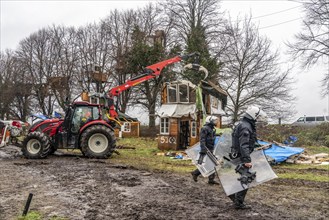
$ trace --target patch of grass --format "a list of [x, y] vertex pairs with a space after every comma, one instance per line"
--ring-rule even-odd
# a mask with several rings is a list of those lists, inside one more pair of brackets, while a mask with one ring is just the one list
[[[195, 167], [190, 160], [173, 159], [169, 157], [165, 156], [157, 156], [156, 154], [161, 152], [166, 153], [170, 151], [162, 151], [157, 148], [157, 141], [153, 139], [147, 138], [124, 138], [118, 140], [117, 145], [120, 146], [135, 148], [136, 149], [118, 149], [120, 155], [115, 154], [111, 157], [110, 161], [114, 163], [119, 163], [135, 167], [135, 168], [150, 171], [174, 172], [179, 173], [185, 173], [195, 169]], [[183, 151], [171, 151], [170, 152], [180, 153]]]
[[302, 173], [304, 174], [292, 172], [287, 172], [289, 173], [281, 173], [277, 174], [279, 178], [293, 179], [300, 180], [305, 180], [321, 182], [329, 182], [329, 177], [328, 175], [322, 176], [324, 175], [317, 175], [310, 172], [308, 173]]
[[33, 211], [29, 212], [28, 213], [26, 216], [20, 216], [16, 219], [19, 220], [42, 220], [42, 216], [39, 212]]
[[329, 147], [323, 146], [306, 146], [308, 147], [304, 147], [306, 152], [309, 154], [312, 154], [325, 153], [329, 154]]
[[[19, 220], [42, 220], [44, 219], [42, 214], [36, 211], [30, 211], [32, 212], [27, 212], [29, 213], [25, 216], [20, 216], [16, 219]], [[49, 219], [51, 220], [69, 220], [68, 218], [62, 217], [54, 216]]]
[[299, 170], [303, 170], [314, 169], [325, 170], [329, 171], [329, 166], [327, 165], [322, 165], [306, 164], [295, 164], [283, 163], [277, 166], [280, 168], [292, 169]]

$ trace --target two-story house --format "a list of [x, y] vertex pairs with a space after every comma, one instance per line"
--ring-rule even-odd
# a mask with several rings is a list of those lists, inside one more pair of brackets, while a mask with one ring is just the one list
[[197, 86], [188, 81], [183, 80], [179, 81], [167, 83], [163, 86], [161, 94], [161, 106], [158, 111], [158, 115], [160, 118], [160, 133], [158, 136], [158, 148], [164, 150], [176, 150], [185, 149], [188, 147], [193, 145], [199, 141], [199, 135], [200, 129], [206, 116], [213, 115], [219, 117], [220, 121], [217, 127], [221, 127], [221, 121], [222, 117], [225, 113], [224, 109], [227, 102], [227, 93], [220, 87], [211, 82], [203, 81]]

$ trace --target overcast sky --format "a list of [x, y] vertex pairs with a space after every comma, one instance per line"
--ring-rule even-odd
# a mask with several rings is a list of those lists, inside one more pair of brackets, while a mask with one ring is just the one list
[[[152, 1], [91, 1], [30, 1], [0, 0], [1, 6], [1, 36], [0, 41], [1, 51], [8, 49], [15, 49], [18, 45], [19, 41], [41, 28], [52, 24], [70, 26], [82, 26], [88, 23], [97, 22], [108, 15], [111, 10], [115, 9], [126, 10], [124, 9], [142, 7]], [[226, 11], [234, 21], [237, 16], [252, 13], [253, 21], [259, 26], [261, 34], [267, 36], [273, 43], [273, 50], [277, 48], [281, 51], [281, 56], [282, 68], [294, 65], [288, 61], [288, 57], [285, 53], [287, 48], [284, 43], [289, 41], [293, 41], [294, 34], [301, 30], [301, 26], [303, 14], [301, 4], [296, 2], [279, 0], [275, 1], [266, 0], [258, 1], [227, 0], [221, 2], [222, 10]], [[329, 97], [322, 99], [320, 95], [320, 82], [327, 68], [324, 64], [320, 64], [309, 70], [300, 70], [296, 64], [292, 74], [297, 80], [293, 93], [296, 97], [296, 109], [298, 112], [295, 118], [304, 115], [329, 115]]]

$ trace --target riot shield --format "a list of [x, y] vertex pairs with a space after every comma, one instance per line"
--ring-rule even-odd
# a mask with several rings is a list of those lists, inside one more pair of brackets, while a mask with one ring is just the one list
[[273, 171], [271, 167], [267, 161], [262, 149], [258, 151], [254, 151], [251, 155], [252, 162], [253, 166], [250, 170], [252, 172], [256, 172], [256, 177], [251, 183], [247, 184], [242, 184], [238, 179], [242, 176], [234, 170], [237, 166], [236, 163], [231, 161], [225, 160], [222, 166], [218, 166], [216, 167], [219, 178], [224, 190], [227, 196], [243, 190], [247, 188], [253, 187], [278, 177]]
[[268, 181], [278, 177], [273, 171], [271, 167], [267, 161], [265, 156], [262, 150], [255, 151], [249, 156], [251, 156], [253, 167], [249, 170], [252, 172], [256, 172], [256, 176], [251, 183], [246, 184], [242, 184], [240, 180], [237, 180], [242, 176], [234, 170], [240, 163], [240, 158], [232, 159], [230, 157], [232, 142], [231, 132], [224, 132], [219, 138], [215, 146], [213, 154], [207, 154], [204, 159], [202, 164], [198, 164], [199, 154], [201, 149], [199, 143], [186, 150], [187, 155], [192, 159], [192, 161], [197, 167], [203, 176], [206, 177], [216, 172], [217, 172], [222, 186], [227, 196], [248, 188], [256, 186], [260, 184]]
[[199, 153], [201, 149], [200, 144], [199, 142], [194, 145], [186, 150], [185, 151], [190, 158], [192, 159], [192, 163], [198, 168], [200, 172], [203, 177], [207, 177], [215, 172], [215, 167], [219, 165], [219, 161], [212, 153], [208, 152], [207, 153], [204, 157], [201, 164], [198, 163], [199, 159], [200, 159], [200, 155]]
[[253, 166], [250, 170], [250, 172], [256, 172], [256, 176], [251, 183], [247, 184], [242, 184], [238, 179], [242, 176], [234, 170], [240, 163], [240, 159], [231, 159], [229, 155], [231, 152], [232, 141], [231, 132], [227, 132], [222, 135], [216, 145], [215, 144], [214, 154], [217, 158], [222, 159], [223, 162], [221, 166], [217, 166], [216, 169], [221, 183], [227, 196], [243, 190], [247, 188], [253, 187], [272, 179], [277, 178], [277, 175], [273, 171], [271, 167], [267, 161], [265, 156], [262, 150], [257, 150], [250, 154]]

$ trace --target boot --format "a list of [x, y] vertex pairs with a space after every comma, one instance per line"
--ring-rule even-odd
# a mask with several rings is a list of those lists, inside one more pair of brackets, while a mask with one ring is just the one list
[[199, 181], [198, 180], [198, 175], [197, 175], [193, 172], [191, 172], [192, 178], [194, 181], [195, 182]]
[[219, 185], [219, 183], [214, 180], [215, 178], [215, 173], [211, 174], [208, 178], [208, 184], [213, 185]]
[[235, 205], [235, 194], [232, 194], [228, 196]]
[[209, 179], [208, 184], [213, 185], [218, 185], [220, 184], [216, 181], [214, 180], [210, 180]]
[[249, 205], [247, 205], [243, 203], [235, 203], [234, 205], [235, 209], [240, 210], [244, 210], [253, 208]]

